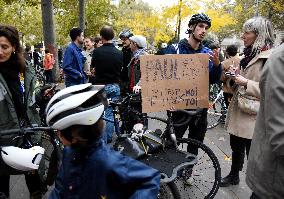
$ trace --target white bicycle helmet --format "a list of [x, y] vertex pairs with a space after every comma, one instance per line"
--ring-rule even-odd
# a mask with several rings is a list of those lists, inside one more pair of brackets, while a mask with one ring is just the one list
[[36, 169], [38, 169], [39, 165], [40, 162], [44, 153], [45, 149], [39, 146], [34, 146], [28, 149], [18, 148], [20, 147], [9, 146], [5, 146], [7, 147], [1, 147], [1, 155], [4, 162], [9, 166], [17, 170], [24, 171], [28, 171]]
[[105, 107], [107, 107], [107, 101], [103, 94], [104, 85], [93, 85], [90, 83], [78, 85], [68, 87], [56, 93], [51, 99], [48, 104], [46, 108], [46, 121], [48, 125], [56, 129], [61, 130], [65, 129], [73, 125], [91, 125], [97, 122], [102, 115], [104, 111]]

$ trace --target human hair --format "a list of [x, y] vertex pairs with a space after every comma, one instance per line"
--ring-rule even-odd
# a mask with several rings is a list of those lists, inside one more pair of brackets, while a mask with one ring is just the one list
[[75, 27], [71, 29], [69, 35], [72, 41], [75, 41], [78, 36], [80, 36], [83, 31], [79, 28], [77, 27]]
[[98, 48], [98, 44], [101, 40], [101, 36], [97, 36], [93, 39], [94, 41], [94, 48]]
[[100, 31], [100, 36], [104, 39], [108, 41], [113, 39], [114, 37], [114, 32], [112, 26], [110, 26], [106, 25], [102, 27]]
[[84, 39], [84, 40], [88, 39], [92, 42], [94, 43], [95, 42], [93, 37], [89, 36], [85, 36]]
[[210, 43], [208, 46], [209, 49], [214, 50], [220, 48], [220, 45], [217, 43]]
[[275, 40], [274, 35], [274, 31], [271, 22], [267, 19], [263, 17], [254, 17], [250, 19], [249, 19], [244, 23], [243, 27], [243, 31], [246, 32], [253, 32], [255, 33], [257, 37], [252, 47], [252, 52], [258, 53], [264, 49], [269, 49], [273, 47], [274, 41]]
[[238, 52], [238, 47], [236, 45], [232, 44], [232, 45], [227, 46], [226, 51], [227, 55], [232, 57], [236, 55]]
[[31, 49], [32, 48], [28, 45], [26, 45], [25, 50], [25, 52], [29, 52]]
[[15, 50], [12, 54], [9, 60], [9, 61], [13, 62], [11, 64], [11, 66], [15, 67], [14, 66], [21, 72], [23, 72], [25, 69], [26, 65], [22, 50], [20, 43], [18, 31], [15, 27], [11, 26], [4, 25], [0, 25], [0, 36], [2, 36], [6, 38], [11, 44], [15, 49]]
[[94, 36], [94, 43], [99, 43], [101, 41], [101, 37], [100, 36], [96, 36], [95, 38]]
[[101, 136], [103, 132], [104, 126], [104, 122], [102, 118], [100, 118], [95, 124], [91, 125], [74, 125], [62, 130], [60, 130], [61, 134], [64, 138], [70, 142], [71, 142], [74, 137], [77, 141], [76, 143], [71, 146], [78, 147], [80, 147], [85, 148], [91, 145], [94, 141], [98, 140]]
[[46, 54], [49, 53], [51, 52], [47, 49], [45, 49], [45, 51]]

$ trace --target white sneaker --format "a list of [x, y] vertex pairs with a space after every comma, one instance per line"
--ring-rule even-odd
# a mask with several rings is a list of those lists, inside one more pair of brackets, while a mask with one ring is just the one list
[[194, 178], [192, 176], [184, 180], [184, 183], [189, 186], [193, 186], [194, 184]]

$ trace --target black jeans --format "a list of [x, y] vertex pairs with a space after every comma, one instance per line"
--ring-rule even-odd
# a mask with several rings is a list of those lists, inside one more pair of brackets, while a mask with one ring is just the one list
[[48, 70], [46, 70], [44, 71], [46, 78], [46, 83], [53, 83], [52, 69]]
[[232, 165], [231, 172], [238, 174], [238, 172], [242, 170], [244, 162], [245, 154], [247, 155], [247, 159], [248, 157], [251, 144], [251, 139], [248, 139], [240, 137], [230, 134], [230, 144], [232, 151]]
[[[174, 127], [175, 133], [177, 137], [178, 138], [182, 138], [185, 133], [185, 132], [189, 127], [189, 131], [188, 138], [189, 138], [197, 140], [201, 142], [203, 142], [207, 128], [207, 109], [202, 109], [201, 113], [192, 117], [188, 123], [183, 126], [179, 127]], [[178, 113], [173, 113], [173, 121], [174, 123], [178, 123], [185, 115], [184, 114], [186, 113], [176, 112]], [[187, 151], [193, 154], [197, 155], [198, 153], [198, 148], [193, 146], [188, 145]]]

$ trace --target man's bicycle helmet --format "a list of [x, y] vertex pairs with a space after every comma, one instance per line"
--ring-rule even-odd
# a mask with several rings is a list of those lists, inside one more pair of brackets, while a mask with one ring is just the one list
[[104, 85], [93, 85], [90, 83], [85, 84], [77, 85], [65, 88], [54, 95], [49, 102], [46, 108], [46, 121], [48, 125], [56, 129], [61, 130], [65, 129], [73, 125], [91, 125], [97, 122], [101, 117], [103, 113], [105, 108], [108, 104], [103, 92]]
[[129, 29], [125, 30], [124, 30], [119, 33], [119, 37], [120, 39], [125, 38], [129, 38], [134, 35]]
[[17, 170], [22, 171], [30, 171], [36, 169], [38, 169], [39, 165], [40, 162], [44, 153], [45, 149], [39, 146], [34, 146], [28, 149], [25, 149], [13, 146], [6, 146], [0, 148], [1, 152], [1, 156], [4, 162], [9, 166]]
[[199, 23], [207, 23], [210, 29], [211, 25], [211, 20], [208, 15], [207, 15], [203, 13], [197, 13], [199, 14], [194, 14], [189, 21], [188, 26], [189, 26]]

